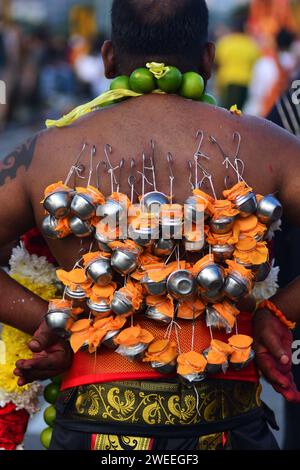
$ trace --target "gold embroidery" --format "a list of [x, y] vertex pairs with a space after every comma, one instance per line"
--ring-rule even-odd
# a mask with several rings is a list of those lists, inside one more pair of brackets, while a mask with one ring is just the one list
[[149, 450], [151, 439], [147, 438], [135, 437], [122, 436], [108, 435], [104, 435], [100, 434], [102, 435], [97, 435], [95, 443], [94, 450], [107, 451], [113, 451], [132, 450], [136, 451]]
[[227, 441], [224, 447], [223, 442], [223, 434], [221, 433], [216, 433], [218, 434], [213, 434], [205, 436], [200, 437], [198, 443], [198, 448], [197, 450], [205, 451], [226, 450], [230, 450], [230, 443]]
[[120, 382], [81, 386], [77, 390], [77, 396], [74, 408], [70, 413], [74, 418], [96, 420], [100, 423], [117, 423], [156, 425], [194, 425], [207, 422], [211, 423], [233, 417], [257, 408], [260, 404], [260, 388], [257, 384], [244, 382], [219, 380], [199, 383], [194, 387], [188, 387], [178, 383], [150, 382]]

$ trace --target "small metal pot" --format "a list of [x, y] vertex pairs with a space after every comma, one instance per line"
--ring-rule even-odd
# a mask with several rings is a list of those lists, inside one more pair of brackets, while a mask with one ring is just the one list
[[118, 347], [119, 346], [115, 344], [114, 339], [120, 334], [121, 330], [114, 330], [108, 332], [102, 341], [101, 345], [102, 344], [106, 347], [112, 350], [116, 350]]
[[63, 218], [67, 216], [70, 212], [70, 208], [74, 192], [70, 191], [58, 191], [53, 193], [46, 197], [43, 204], [46, 211], [51, 215], [57, 219]]
[[184, 214], [186, 220], [193, 223], [197, 224], [201, 223], [203, 217], [205, 221], [209, 216], [209, 215], [205, 213], [204, 206], [204, 204], [202, 205], [195, 196], [190, 196], [186, 201], [185, 203]]
[[107, 303], [104, 299], [100, 302], [94, 302], [89, 299], [87, 302], [87, 305], [91, 310], [94, 316], [98, 319], [105, 318], [111, 315], [112, 311], [109, 303]]
[[68, 287], [66, 287], [65, 294], [68, 299], [76, 300], [80, 301], [84, 301], [86, 298], [86, 292], [82, 289], [79, 287], [74, 291], [72, 290]]
[[176, 372], [176, 366], [177, 368], [176, 361], [173, 361], [167, 364], [153, 361], [152, 363], [151, 361], [151, 366], [153, 369], [161, 374], [166, 375], [172, 374]]
[[269, 261], [265, 263], [261, 264], [254, 272], [255, 277], [254, 278], [255, 282], [261, 282], [265, 281], [268, 277], [271, 271], [272, 267]]
[[48, 327], [56, 334], [61, 337], [67, 337], [68, 333], [66, 329], [68, 321], [71, 317], [71, 314], [66, 311], [62, 310], [57, 310], [55, 311], [51, 311], [47, 313], [45, 319]]
[[126, 210], [125, 206], [118, 201], [108, 198], [105, 204], [102, 205], [98, 207], [96, 214], [100, 217], [105, 218], [109, 221], [111, 221], [116, 224], [117, 226], [120, 221], [122, 217], [126, 215]]
[[149, 307], [146, 309], [145, 316], [148, 318], [155, 321], [166, 324], [170, 324], [172, 322], [172, 318], [164, 314], [159, 311], [159, 308], [153, 307]]
[[249, 290], [248, 284], [246, 280], [245, 280], [240, 276], [236, 273], [231, 272], [227, 277], [226, 277], [224, 285], [223, 293], [230, 299], [234, 301], [237, 301], [244, 297], [244, 296], [248, 294]]
[[167, 284], [168, 293], [174, 298], [178, 300], [188, 298], [195, 294], [197, 286], [196, 285], [196, 281], [193, 275], [189, 271], [183, 270], [179, 270], [174, 272], [170, 275], [168, 279]]
[[224, 295], [222, 290], [220, 291], [207, 291], [201, 292], [201, 299], [208, 303], [212, 304], [219, 303], [223, 301], [225, 296]]
[[272, 223], [276, 222], [281, 219], [283, 212], [283, 208], [281, 204], [278, 199], [277, 199], [272, 195], [268, 195], [261, 199], [258, 203], [257, 212], [257, 216], [260, 221], [261, 222], [267, 225], [271, 225]]
[[240, 216], [243, 217], [247, 217], [252, 214], [255, 214], [257, 210], [257, 203], [256, 196], [253, 192], [249, 192], [249, 193], [243, 196], [239, 196], [235, 201], [235, 205], [236, 207], [240, 212]]
[[223, 235], [229, 233], [232, 229], [235, 221], [235, 217], [222, 217], [218, 219], [213, 219], [210, 221], [210, 225], [212, 232], [216, 234]]
[[185, 251], [190, 252], [197, 252], [201, 251], [204, 247], [204, 240], [197, 242], [192, 242], [185, 240], [184, 243]]
[[141, 203], [142, 207], [144, 207], [147, 212], [155, 214], [158, 214], [162, 205], [169, 204], [169, 199], [166, 195], [162, 193], [157, 191], [153, 191], [153, 192], [148, 193], [142, 198]]
[[[218, 374], [222, 372], [223, 371], [223, 367], [226, 366], [228, 367], [228, 361], [224, 362], [226, 363], [220, 364], [211, 364], [207, 363], [206, 370], [208, 374]], [[203, 354], [206, 360], [209, 352], [209, 349], [203, 351]]]
[[158, 240], [160, 235], [159, 230], [159, 226], [155, 227], [140, 228], [140, 229], [135, 228], [131, 225], [129, 225], [128, 230], [128, 236], [140, 246], [143, 247], [148, 246], [151, 241]]
[[80, 238], [85, 238], [91, 236], [94, 232], [94, 227], [92, 227], [89, 223], [89, 222], [81, 220], [81, 219], [75, 216], [70, 219], [69, 223], [70, 227], [71, 230], [74, 235]]
[[118, 315], [122, 315], [127, 314], [132, 312], [133, 310], [132, 302], [124, 295], [121, 293], [117, 291], [114, 295], [113, 299], [111, 303], [111, 308], [114, 313]]
[[142, 279], [141, 283], [146, 289], [148, 293], [149, 294], [155, 296], [162, 296], [167, 294], [167, 280], [164, 280], [157, 282], [152, 281], [148, 276], [146, 276]]
[[222, 267], [217, 264], [212, 263], [201, 270], [197, 276], [197, 281], [200, 287], [206, 291], [218, 292], [223, 288], [224, 282], [224, 271]]
[[239, 371], [243, 369], [249, 365], [253, 360], [255, 356], [255, 354], [253, 350], [252, 349], [249, 358], [246, 362], [242, 363], [234, 363], [230, 362], [230, 365], [234, 370]]
[[99, 286], [104, 287], [108, 285], [112, 281], [113, 277], [113, 273], [111, 265], [109, 260], [105, 259], [99, 259], [90, 263], [86, 269], [86, 274], [93, 282]]
[[76, 193], [74, 197], [73, 198], [71, 205], [71, 210], [73, 214], [79, 218], [84, 221], [86, 221], [90, 219], [96, 215], [96, 207], [91, 198], [86, 194]]
[[125, 275], [129, 274], [133, 272], [137, 269], [138, 265], [139, 254], [125, 249], [118, 249], [114, 251], [111, 260], [111, 265], [114, 270], [121, 274]]
[[213, 245], [212, 248], [212, 252], [214, 256], [215, 261], [218, 263], [224, 263], [226, 260], [231, 259], [233, 254], [235, 250], [235, 246], [233, 245]]
[[129, 347], [122, 346], [117, 349], [116, 352], [120, 353], [122, 356], [126, 357], [129, 361], [134, 362], [138, 362], [142, 360], [149, 345], [142, 343], [139, 344], [135, 346]]
[[170, 256], [173, 250], [175, 245], [175, 241], [171, 239], [163, 239], [161, 238], [154, 243], [153, 248], [152, 250], [154, 255], [160, 257], [165, 257]]
[[53, 216], [49, 215], [45, 217], [42, 223], [42, 232], [47, 238], [54, 239], [58, 239], [58, 234], [55, 229], [56, 229], [57, 225], [57, 221]]

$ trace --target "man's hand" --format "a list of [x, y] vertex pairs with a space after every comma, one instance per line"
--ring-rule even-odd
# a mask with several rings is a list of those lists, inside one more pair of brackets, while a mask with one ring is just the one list
[[293, 378], [292, 369], [292, 347], [293, 337], [291, 331], [276, 318], [272, 313], [267, 310], [261, 310], [256, 313], [254, 321], [254, 336], [255, 340], [254, 347], [256, 355], [256, 362], [259, 369], [267, 380], [277, 392], [283, 395], [285, 399], [291, 402], [295, 402], [300, 403], [300, 393], [297, 388]]
[[26, 360], [19, 360], [16, 364], [16, 369], [14, 370], [14, 374], [19, 377], [18, 385], [21, 386], [36, 380], [43, 380], [60, 375], [68, 370], [71, 366], [73, 355], [71, 348], [68, 342], [63, 340], [56, 335], [49, 329], [44, 320], [41, 325], [30, 342], [29, 347], [34, 354], [32, 359]]

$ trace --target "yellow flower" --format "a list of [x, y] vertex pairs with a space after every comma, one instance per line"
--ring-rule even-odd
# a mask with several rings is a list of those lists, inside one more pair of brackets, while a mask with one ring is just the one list
[[233, 115], [234, 114], [238, 116], [242, 116], [243, 115], [242, 111], [238, 109], [237, 105], [233, 105], [234, 106], [231, 106], [230, 111]]
[[159, 79], [165, 76], [166, 74], [170, 69], [163, 63], [150, 62], [152, 63], [147, 63], [146, 66], [154, 76], [157, 79]]

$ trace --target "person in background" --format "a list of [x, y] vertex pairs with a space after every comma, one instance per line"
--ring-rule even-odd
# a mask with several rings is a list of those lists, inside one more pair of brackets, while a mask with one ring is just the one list
[[[288, 223], [284, 218], [281, 232], [276, 235], [275, 252], [277, 263], [280, 267], [280, 275], [279, 279], [281, 288], [288, 284], [300, 274], [300, 254], [299, 247], [300, 229]], [[300, 106], [299, 93], [293, 88], [289, 88], [281, 97], [277, 102], [270, 113], [267, 119], [278, 125], [300, 138]], [[286, 403], [285, 411], [286, 415], [285, 440], [285, 450], [300, 449], [299, 433], [300, 413], [300, 404]], [[298, 387], [300, 387], [300, 370], [299, 365], [294, 365], [293, 372], [295, 381]], [[294, 341], [300, 341], [300, 328], [297, 328], [294, 333]], [[300, 69], [296, 77], [300, 78]]]
[[295, 35], [288, 30], [282, 29], [278, 34], [276, 38], [276, 47], [273, 46], [273, 41], [269, 40], [269, 46], [264, 48], [263, 54], [254, 67], [252, 81], [249, 90], [249, 96], [244, 111], [248, 114], [265, 117], [269, 113], [276, 102], [286, 89], [291, 78], [297, 66], [297, 58], [293, 51], [293, 46], [295, 39]]
[[260, 56], [260, 52], [255, 40], [248, 35], [245, 30], [246, 18], [244, 14], [235, 16], [233, 31], [219, 40], [216, 46], [217, 85], [221, 99], [221, 105], [228, 109], [235, 104], [242, 110], [247, 99], [249, 85], [251, 82], [253, 69]]

